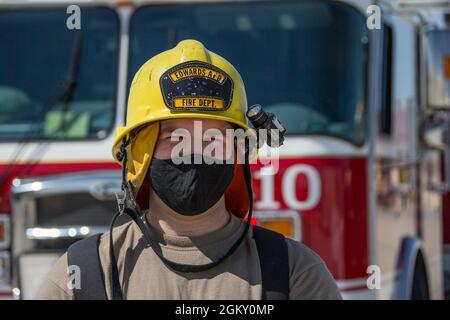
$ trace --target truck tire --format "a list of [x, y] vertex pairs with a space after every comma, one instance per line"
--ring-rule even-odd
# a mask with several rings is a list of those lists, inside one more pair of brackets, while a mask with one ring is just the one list
[[413, 282], [411, 296], [411, 300], [430, 300], [429, 293], [428, 283], [425, 266], [423, 258], [421, 254], [417, 256], [414, 272]]

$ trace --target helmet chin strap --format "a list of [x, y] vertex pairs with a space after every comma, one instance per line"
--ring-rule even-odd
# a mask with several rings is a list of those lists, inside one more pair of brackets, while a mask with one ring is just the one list
[[112, 291], [111, 300], [123, 300], [123, 294], [120, 283], [116, 257], [113, 245], [113, 231], [114, 225], [118, 217], [124, 214], [128, 215], [137, 225], [141, 231], [148, 244], [167, 267], [178, 272], [187, 272], [191, 273], [204, 271], [212, 268], [223, 262], [227, 258], [234, 253], [243, 241], [247, 234], [251, 223], [253, 207], [253, 195], [251, 181], [251, 175], [249, 161], [249, 151], [248, 140], [246, 140], [244, 171], [244, 176], [249, 198], [249, 210], [245, 227], [241, 235], [222, 257], [209, 263], [201, 265], [196, 265], [180, 264], [169, 260], [164, 257], [158, 243], [151, 239], [151, 231], [146, 222], [145, 216], [140, 209], [133, 195], [133, 187], [127, 178], [127, 155], [126, 148], [130, 140], [124, 139], [117, 157], [122, 163], [122, 189], [124, 193], [124, 197], [118, 199], [119, 210], [112, 219], [110, 227], [109, 250], [111, 269], [110, 278]]

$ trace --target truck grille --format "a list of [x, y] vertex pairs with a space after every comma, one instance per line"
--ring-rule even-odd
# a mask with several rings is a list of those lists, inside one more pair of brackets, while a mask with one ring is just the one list
[[[12, 241], [13, 281], [14, 286], [21, 289], [21, 296], [26, 299], [34, 298], [45, 276], [58, 256], [65, 252], [69, 245], [82, 238], [107, 231], [112, 218], [117, 211], [116, 194], [121, 194], [121, 173], [117, 170], [102, 170], [23, 179], [13, 181], [12, 196], [12, 223], [13, 237]], [[127, 221], [125, 217], [117, 222], [117, 226]], [[36, 261], [31, 264], [24, 261]]]

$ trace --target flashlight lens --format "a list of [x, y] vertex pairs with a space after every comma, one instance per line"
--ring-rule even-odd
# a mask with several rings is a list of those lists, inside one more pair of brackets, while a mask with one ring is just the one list
[[260, 113], [262, 109], [260, 105], [253, 105], [252, 108], [251, 106], [247, 112], [247, 116], [251, 118], [255, 117], [256, 116]]

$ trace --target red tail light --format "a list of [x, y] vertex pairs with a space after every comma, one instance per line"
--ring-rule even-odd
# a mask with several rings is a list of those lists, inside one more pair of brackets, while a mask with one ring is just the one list
[[6, 179], [6, 181], [1, 181], [3, 182], [0, 186], [0, 212], [3, 213], [10, 213], [11, 211], [10, 196], [11, 185], [11, 181], [10, 179]]
[[[258, 226], [259, 224], [256, 218], [254, 217], [252, 217], [250, 223], [252, 226]], [[244, 218], [244, 221], [247, 221], [247, 218]]]

